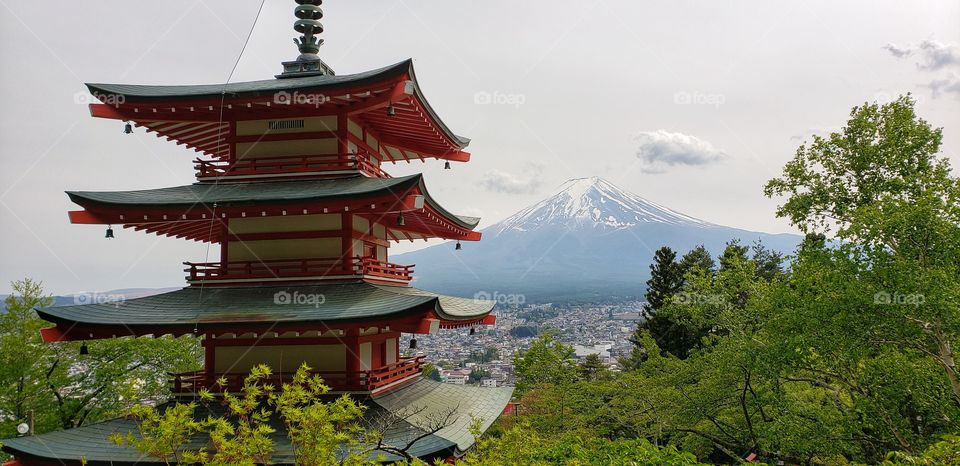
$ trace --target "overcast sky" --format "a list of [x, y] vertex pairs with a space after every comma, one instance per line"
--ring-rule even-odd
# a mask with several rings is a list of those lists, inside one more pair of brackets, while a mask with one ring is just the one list
[[[853, 105], [914, 92], [921, 116], [944, 129], [944, 155], [960, 166], [960, 3], [953, 1], [768, 2], [589, 0], [583, 2], [407, 0], [325, 1], [323, 59], [341, 75], [364, 71], [413, 57], [421, 86], [432, 105], [455, 132], [471, 138], [472, 162], [445, 172], [439, 163], [396, 166], [394, 175], [425, 171], [431, 193], [453, 212], [483, 216], [485, 227], [546, 196], [569, 178], [597, 175], [653, 201], [710, 222], [766, 232], [793, 232], [787, 223], [774, 217], [775, 201], [763, 198], [761, 189], [806, 138], [840, 128]], [[75, 209], [62, 191], [140, 189], [191, 184], [193, 152], [146, 134], [122, 135], [122, 122], [89, 118], [84, 81], [153, 84], [220, 83], [227, 79], [260, 6], [259, 0], [149, 2], [85, 0], [64, 3], [0, 0], [0, 129], [0, 293], [9, 292], [8, 282], [28, 276], [42, 281], [54, 293], [183, 285], [181, 261], [219, 257], [215, 247], [118, 229], [116, 241], [103, 240], [103, 226], [69, 225], [66, 212]], [[294, 59], [293, 0], [267, 0], [232, 81], [267, 79], [281, 71], [280, 61]], [[408, 243], [391, 251], [410, 250]]]

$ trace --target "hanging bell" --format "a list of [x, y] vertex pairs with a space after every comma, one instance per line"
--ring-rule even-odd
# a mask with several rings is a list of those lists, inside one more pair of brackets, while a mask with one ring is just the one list
[[474, 327], [471, 327], [469, 332], [469, 336], [470, 335], [472, 336], [476, 334], [476, 331]]
[[124, 134], [132, 134], [133, 132], [133, 128], [131, 123], [130, 122], [126, 122], [124, 130]]
[[409, 348], [414, 350], [417, 349], [418, 343], [416, 338], [415, 337], [410, 340]]
[[405, 226], [405, 220], [403, 215], [402, 213], [398, 215], [397, 220], [397, 225], [400, 226]]
[[451, 169], [451, 163], [448, 161], [446, 161], [444, 167], [444, 169], [448, 170]]
[[462, 246], [460, 242], [461, 241], [457, 241], [455, 248], [455, 250], [462, 250]]
[[114, 230], [112, 229], [112, 225], [108, 225], [108, 228], [106, 229], [105, 238], [107, 239], [111, 239], [115, 238], [114, 234]]
[[85, 342], [84, 344], [81, 345], [79, 352], [79, 354], [83, 356], [88, 355], [89, 355], [89, 351], [88, 347]]
[[393, 105], [389, 105], [386, 110], [386, 112], [387, 116], [391, 117], [396, 116], [396, 109]]

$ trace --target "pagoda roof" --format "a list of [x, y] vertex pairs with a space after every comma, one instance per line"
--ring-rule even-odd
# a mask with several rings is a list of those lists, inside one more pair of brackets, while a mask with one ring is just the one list
[[[217, 157], [229, 156], [229, 145], [220, 140], [209, 142], [211, 125], [222, 125], [231, 120], [293, 117], [290, 111], [300, 111], [297, 105], [276, 104], [276, 95], [281, 92], [298, 92], [306, 95], [323, 96], [328, 102], [309, 106], [316, 115], [345, 112], [357, 115], [375, 124], [386, 138], [380, 142], [402, 152], [406, 150], [463, 161], [470, 156], [460, 151], [470, 144], [470, 139], [455, 134], [440, 118], [427, 101], [416, 79], [412, 58], [380, 69], [348, 75], [324, 75], [301, 77], [289, 77], [239, 83], [188, 85], [147, 85], [87, 83], [88, 90], [104, 104], [91, 104], [92, 116], [132, 121], [162, 136], [177, 140], [201, 152]], [[442, 134], [443, 143], [433, 140], [425, 145], [416, 143], [408, 137], [412, 131], [424, 136]], [[398, 103], [397, 113], [405, 118], [387, 118], [382, 108], [392, 103]], [[193, 124], [198, 134], [203, 130], [204, 136], [199, 139], [192, 137], [191, 127], [184, 122]]]
[[[43, 332], [48, 341], [135, 335], [185, 334], [195, 332], [217, 334], [262, 330], [267, 326], [279, 331], [289, 328], [315, 328], [323, 330], [344, 325], [369, 326], [394, 324], [391, 328], [410, 331], [421, 329], [424, 318], [439, 320], [440, 327], [458, 327], [480, 323], [487, 319], [495, 304], [491, 301], [445, 296], [405, 286], [380, 285], [362, 282], [328, 284], [227, 287], [190, 287], [167, 293], [110, 303], [48, 307], [36, 310], [40, 317], [58, 325]], [[322, 296], [322, 304], [315, 300], [297, 300], [295, 296]], [[284, 302], [276, 297], [285, 293], [288, 299]]]
[[[481, 431], [487, 430], [501, 413], [512, 395], [513, 387], [487, 388], [446, 384], [427, 379], [421, 379], [386, 394], [360, 400], [367, 408], [363, 419], [376, 420], [391, 415], [395, 418], [385, 433], [384, 444], [402, 446], [417, 437], [428, 433], [424, 428], [431, 413], [443, 413], [455, 409], [458, 415], [450, 425], [415, 442], [408, 453], [422, 459], [460, 455], [475, 442], [469, 428], [473, 418], [481, 419]], [[157, 464], [163, 461], [142, 454], [130, 446], [119, 446], [107, 439], [112, 433], [138, 432], [134, 418], [125, 417], [62, 431], [3, 440], [3, 450], [22, 460], [35, 458], [49, 460], [63, 464], [78, 464], [84, 461], [89, 465], [109, 464], [116, 465], [129, 465], [139, 463]], [[294, 452], [283, 423], [273, 418], [270, 425], [277, 431], [271, 436], [277, 446], [271, 464], [294, 465]], [[199, 406], [194, 415], [201, 420], [210, 415], [223, 415], [223, 408], [215, 404], [208, 407]], [[186, 448], [197, 449], [208, 446], [207, 439], [198, 435], [189, 442]], [[389, 462], [402, 459], [388, 454], [383, 454]], [[159, 407], [164, 410], [170, 404]]]
[[[88, 191], [66, 191], [73, 202], [85, 208], [88, 212], [70, 212], [73, 223], [102, 224], [120, 224], [176, 236], [181, 232], [175, 228], [177, 223], [201, 222], [213, 214], [223, 217], [244, 215], [253, 207], [250, 214], [259, 215], [269, 207], [282, 210], [270, 215], [286, 215], [286, 207], [293, 212], [301, 212], [300, 207], [312, 213], [344, 211], [384, 215], [391, 212], [409, 212], [417, 221], [408, 222], [406, 229], [438, 237], [477, 240], [480, 234], [472, 231], [481, 220], [476, 217], [455, 215], [442, 207], [427, 191], [422, 173], [396, 178], [382, 178], [359, 176], [306, 180], [286, 180], [247, 182], [200, 182], [183, 186], [143, 190], [98, 192]], [[221, 232], [194, 228], [192, 239], [212, 241]]]

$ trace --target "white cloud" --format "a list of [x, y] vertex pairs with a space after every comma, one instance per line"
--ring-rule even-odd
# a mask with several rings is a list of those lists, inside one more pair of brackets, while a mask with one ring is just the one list
[[522, 177], [511, 173], [494, 169], [485, 173], [483, 178], [480, 183], [480, 187], [486, 191], [510, 194], [532, 194], [538, 191], [542, 183], [540, 175], [542, 167], [538, 165], [531, 165]]
[[694, 136], [678, 133], [672, 133], [665, 130], [658, 130], [650, 132], [643, 132], [635, 139], [640, 143], [636, 155], [644, 164], [642, 171], [649, 174], [657, 174], [666, 172], [668, 168], [678, 166], [703, 166], [721, 162], [727, 158], [726, 154], [709, 143]]
[[941, 78], [932, 80], [922, 86], [930, 89], [933, 98], [937, 98], [942, 95], [951, 94], [960, 97], [960, 51], [960, 47], [956, 44], [949, 44], [927, 39], [915, 45], [909, 45], [902, 47], [889, 43], [882, 48], [898, 59], [906, 59], [912, 57], [916, 59], [915, 65], [919, 70], [931, 72], [943, 70], [949, 70], [947, 75]]
[[960, 65], [960, 48], [955, 44], [947, 44], [937, 41], [928, 39], [923, 41], [916, 45], [909, 45], [901, 47], [891, 43], [886, 44], [883, 48], [896, 57], [902, 59], [915, 56], [918, 60], [916, 66], [920, 69], [933, 71], [948, 67]]
[[933, 97], [936, 98], [943, 94], [952, 94], [959, 98], [960, 98], [960, 74], [952, 71], [948, 76], [943, 79], [934, 80], [927, 84], [931, 91]]
[[882, 48], [888, 51], [894, 56], [898, 58], [905, 58], [911, 55], [913, 51], [909, 46], [905, 47], [900, 47], [892, 43], [888, 43]]

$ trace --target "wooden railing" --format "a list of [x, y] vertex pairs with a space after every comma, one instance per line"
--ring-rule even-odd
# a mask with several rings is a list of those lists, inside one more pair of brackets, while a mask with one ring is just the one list
[[210, 161], [198, 159], [194, 160], [197, 178], [235, 177], [239, 178], [266, 175], [308, 173], [335, 171], [359, 171], [374, 177], [389, 178], [390, 176], [371, 160], [371, 156], [367, 154], [349, 154], [343, 158], [329, 155], [249, 159], [233, 161]]
[[412, 280], [413, 269], [416, 265], [399, 265], [381, 261], [371, 258], [367, 258], [359, 259], [361, 269], [361, 273], [365, 276], [369, 276], [393, 279], [395, 280], [408, 281]]
[[355, 258], [345, 261], [338, 258], [320, 259], [249, 261], [221, 263], [222, 262], [200, 263], [184, 262], [187, 281], [248, 280], [261, 279], [267, 281], [274, 279], [302, 277], [322, 277], [365, 276], [403, 281], [411, 281], [414, 265], [398, 265], [370, 258]]
[[349, 268], [339, 259], [304, 259], [302, 260], [278, 260], [258, 261], [198, 263], [184, 262], [184, 265], [189, 267], [183, 270], [189, 274], [187, 278], [190, 281], [243, 279], [268, 279], [295, 277], [342, 275], [353, 275], [353, 269]]
[[[398, 362], [367, 371], [361, 371], [352, 374], [344, 371], [315, 371], [310, 373], [320, 376], [332, 391], [345, 392], [372, 392], [420, 374], [422, 370], [424, 355], [412, 358], [403, 358]], [[204, 371], [171, 374], [173, 394], [196, 394], [203, 388], [215, 393], [223, 392], [236, 393], [241, 391], [244, 381], [249, 374], [233, 373], [215, 374], [208, 379]], [[275, 373], [260, 382], [277, 387], [292, 380], [294, 373]], [[221, 378], [226, 382], [222, 385], [218, 383]]]

